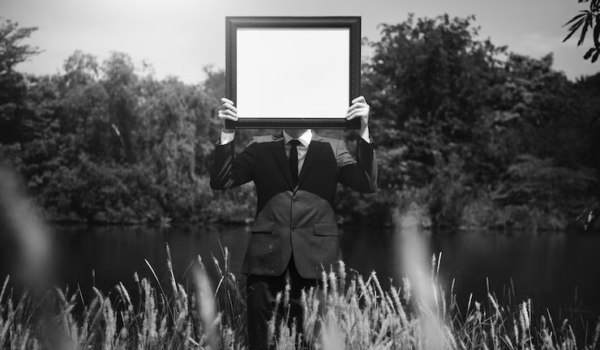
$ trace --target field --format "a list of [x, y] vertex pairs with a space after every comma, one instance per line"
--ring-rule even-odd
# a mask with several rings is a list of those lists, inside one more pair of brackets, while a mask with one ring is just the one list
[[[575, 349], [596, 349], [600, 332], [600, 323], [586, 336], [578, 338], [569, 321], [554, 322], [548, 314], [532, 314], [531, 300], [501, 304], [496, 296], [489, 294], [487, 300], [478, 302], [470, 299], [466, 309], [459, 310], [453, 290], [445, 291], [436, 283], [441, 256], [432, 258], [431, 272], [425, 280], [414, 284], [405, 278], [401, 287], [383, 291], [375, 272], [365, 280], [361, 275], [347, 276], [342, 262], [335, 272], [323, 273], [323, 290], [302, 293], [304, 335], [289, 326], [297, 321], [279, 317], [270, 324], [270, 334], [276, 349]], [[170, 286], [164, 286], [136, 277], [139, 298], [136, 302], [120, 282], [106, 295], [94, 288], [95, 298], [86, 304], [80, 290], [71, 291], [55, 289], [42, 293], [25, 293], [13, 303], [9, 277], [4, 282], [0, 295], [0, 346], [7, 349], [247, 349], [244, 295], [228, 265], [228, 253], [225, 248], [225, 267], [217, 266], [219, 279], [212, 287], [200, 258], [193, 266], [195, 289], [187, 290], [175, 281], [168, 249], [168, 269], [171, 273]], [[289, 300], [285, 292], [276, 299], [284, 309]], [[426, 285], [427, 291], [419, 290], [418, 284]]]

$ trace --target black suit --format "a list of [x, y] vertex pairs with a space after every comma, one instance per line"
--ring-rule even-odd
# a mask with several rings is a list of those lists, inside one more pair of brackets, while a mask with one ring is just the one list
[[[255, 222], [252, 227], [252, 235], [241, 272], [253, 276], [282, 277], [289, 266], [295, 267], [299, 279], [313, 280], [318, 278], [322, 267], [326, 268], [342, 259], [339, 236], [334, 209], [337, 182], [357, 191], [371, 193], [376, 191], [377, 165], [373, 149], [373, 141], [367, 142], [362, 139], [358, 140], [356, 160], [349, 154], [343, 141], [317, 136], [314, 132], [299, 176], [297, 185], [294, 189], [286, 154], [283, 135], [255, 137], [239, 156], [235, 157], [233, 143], [216, 146], [214, 162], [211, 171], [211, 189], [229, 189], [251, 181], [255, 183], [258, 201]], [[250, 305], [253, 301], [249, 298], [249, 313], [254, 305]], [[253, 329], [249, 318], [250, 334]], [[264, 277], [261, 281], [272, 280]]]

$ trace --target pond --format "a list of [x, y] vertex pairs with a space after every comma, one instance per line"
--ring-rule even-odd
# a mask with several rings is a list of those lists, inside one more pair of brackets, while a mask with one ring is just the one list
[[[534, 234], [525, 232], [516, 233], [466, 232], [462, 231], [433, 234], [427, 230], [418, 233], [423, 242], [426, 256], [441, 252], [440, 277], [445, 290], [449, 291], [453, 279], [459, 306], [465, 309], [471, 292], [474, 300], [486, 300], [488, 289], [502, 301], [508, 302], [508, 290], [513, 291], [517, 303], [531, 297], [534, 307], [552, 312], [553, 318], [578, 317], [591, 320], [600, 313], [600, 235], [573, 233]], [[213, 278], [215, 273], [212, 255], [223, 265], [222, 246], [230, 251], [230, 267], [243, 286], [246, 280], [240, 273], [242, 261], [251, 235], [247, 227], [222, 227], [183, 225], [174, 225], [169, 227], [119, 226], [88, 227], [84, 226], [55, 226], [53, 231], [55, 283], [62, 287], [69, 285], [72, 291], [79, 284], [85, 298], [92, 298], [92, 285], [107, 293], [120, 281], [130, 290], [137, 290], [133, 275], [136, 271], [140, 277], [156, 281], [145, 260], [151, 265], [162, 284], [168, 287], [169, 275], [166, 265], [167, 257], [165, 243], [170, 247], [176, 280], [185, 285], [191, 284], [190, 264], [200, 255]], [[397, 286], [401, 280], [402, 260], [397, 258], [403, 252], [399, 247], [406, 243], [403, 233], [392, 229], [361, 229], [343, 228], [342, 233], [342, 245], [347, 269], [355, 270], [366, 278], [374, 270], [386, 289], [390, 282]], [[0, 274], [9, 273], [5, 267]]]

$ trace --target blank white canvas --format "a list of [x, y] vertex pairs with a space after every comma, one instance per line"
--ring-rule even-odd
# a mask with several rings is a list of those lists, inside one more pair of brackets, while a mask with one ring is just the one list
[[290, 29], [252, 28], [238, 28], [237, 33], [237, 99], [236, 103], [239, 118], [344, 118], [349, 104], [350, 87], [349, 74], [349, 64], [350, 30], [342, 28], [318, 29], [294, 28]]

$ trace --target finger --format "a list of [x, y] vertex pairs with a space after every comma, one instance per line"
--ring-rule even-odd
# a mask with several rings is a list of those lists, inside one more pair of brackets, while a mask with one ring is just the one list
[[237, 113], [236, 113], [231, 110], [228, 109], [220, 111], [221, 113], [225, 115], [229, 115], [233, 117], [238, 117]]
[[234, 102], [226, 98], [221, 98], [221, 101], [225, 103], [230, 103], [228, 104], [234, 105]]
[[348, 120], [351, 120], [356, 118], [359, 117], [360, 117], [360, 113], [356, 112], [358, 111], [354, 111], [350, 113], [346, 116], [347, 121]]
[[362, 114], [366, 114], [369, 112], [369, 108], [367, 107], [356, 107], [358, 108], [348, 109], [350, 110], [346, 113], [349, 115], [357, 113]]
[[366, 103], [354, 103], [353, 105], [349, 107], [348, 112], [352, 111], [358, 108], [364, 108], [368, 106]]
[[366, 102], [366, 101], [364, 97], [362, 96], [360, 96], [356, 98], [352, 101], [352, 104], [359, 102], [367, 103]]
[[367, 117], [369, 113], [369, 110], [367, 109], [360, 109], [352, 112], [347, 115], [347, 119], [350, 120], [358, 117], [363, 118]]
[[237, 112], [237, 108], [232, 105], [233, 104], [228, 103], [224, 103], [223, 106], [226, 110], [227, 109], [234, 111], [236, 114]]
[[234, 117], [238, 117], [237, 113], [234, 112], [230, 110], [222, 110], [218, 112], [223, 115], [228, 115]]
[[219, 113], [218, 117], [222, 119], [226, 119], [234, 121], [237, 121], [238, 119], [237, 117], [221, 113]]

